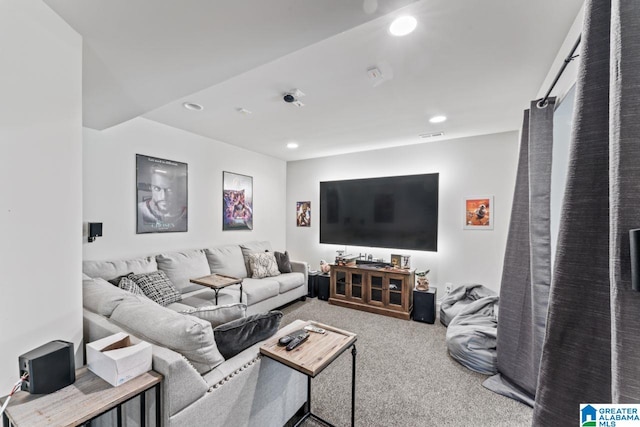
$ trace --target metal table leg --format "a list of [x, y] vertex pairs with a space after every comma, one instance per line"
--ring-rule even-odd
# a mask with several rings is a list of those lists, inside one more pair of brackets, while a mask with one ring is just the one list
[[[308, 376], [307, 388], [308, 396], [305, 413], [299, 421], [293, 426], [296, 427], [300, 426], [307, 418], [312, 418], [324, 424], [329, 427], [334, 427], [334, 425], [311, 412], [311, 377]], [[351, 350], [352, 356], [352, 385], [351, 408], [351, 426], [355, 427], [355, 413], [356, 373], [356, 360], [357, 350], [354, 343]]]
[[215, 293], [215, 305], [219, 304], [218, 303], [218, 294], [220, 289], [219, 288], [215, 288], [213, 289]]
[[146, 425], [146, 391], [141, 393], [140, 398], [140, 425], [141, 427], [145, 427]]
[[355, 423], [355, 407], [356, 385], [356, 358], [357, 352], [355, 344], [354, 344], [351, 351], [352, 355], [352, 391], [351, 414], [351, 426], [354, 427]]
[[161, 383], [159, 383], [154, 387], [155, 389], [156, 401], [156, 427], [160, 427], [161, 425], [161, 415], [162, 417], [161, 410]]

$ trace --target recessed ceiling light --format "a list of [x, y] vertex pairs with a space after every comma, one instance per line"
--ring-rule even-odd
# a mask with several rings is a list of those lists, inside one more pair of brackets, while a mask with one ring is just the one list
[[299, 147], [298, 143], [294, 142], [291, 142], [287, 144], [287, 148], [291, 149], [295, 149]]
[[404, 36], [410, 33], [415, 29], [417, 25], [417, 21], [414, 17], [410, 16], [402, 16], [395, 19], [391, 24], [389, 28], [390, 33], [395, 36]]
[[194, 111], [200, 111], [204, 109], [204, 108], [202, 105], [194, 103], [186, 102], [184, 102], [183, 105], [186, 109]]
[[429, 120], [430, 123], [441, 123], [447, 120], [447, 117], [443, 115], [440, 115], [432, 117]]

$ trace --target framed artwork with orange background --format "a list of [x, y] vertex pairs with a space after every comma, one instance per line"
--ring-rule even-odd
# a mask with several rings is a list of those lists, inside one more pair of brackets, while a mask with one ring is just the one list
[[494, 200], [493, 196], [474, 196], [472, 197], [466, 197], [464, 200], [465, 216], [464, 229], [493, 230], [494, 226]]

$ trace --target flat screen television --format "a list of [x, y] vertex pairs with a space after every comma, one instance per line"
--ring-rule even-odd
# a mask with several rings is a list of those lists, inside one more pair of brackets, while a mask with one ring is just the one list
[[320, 243], [432, 251], [437, 251], [439, 173], [336, 181], [320, 182]]

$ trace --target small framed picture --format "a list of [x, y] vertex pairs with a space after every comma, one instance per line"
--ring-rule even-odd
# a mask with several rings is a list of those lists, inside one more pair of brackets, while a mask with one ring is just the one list
[[296, 202], [296, 223], [297, 227], [311, 227], [311, 209], [310, 205], [311, 205], [310, 201], [305, 201], [301, 202]]
[[394, 268], [402, 268], [402, 255], [394, 254], [392, 254], [391, 257], [391, 266]]
[[493, 230], [494, 226], [494, 200], [493, 196], [474, 196], [464, 198], [464, 229], [489, 230]]

